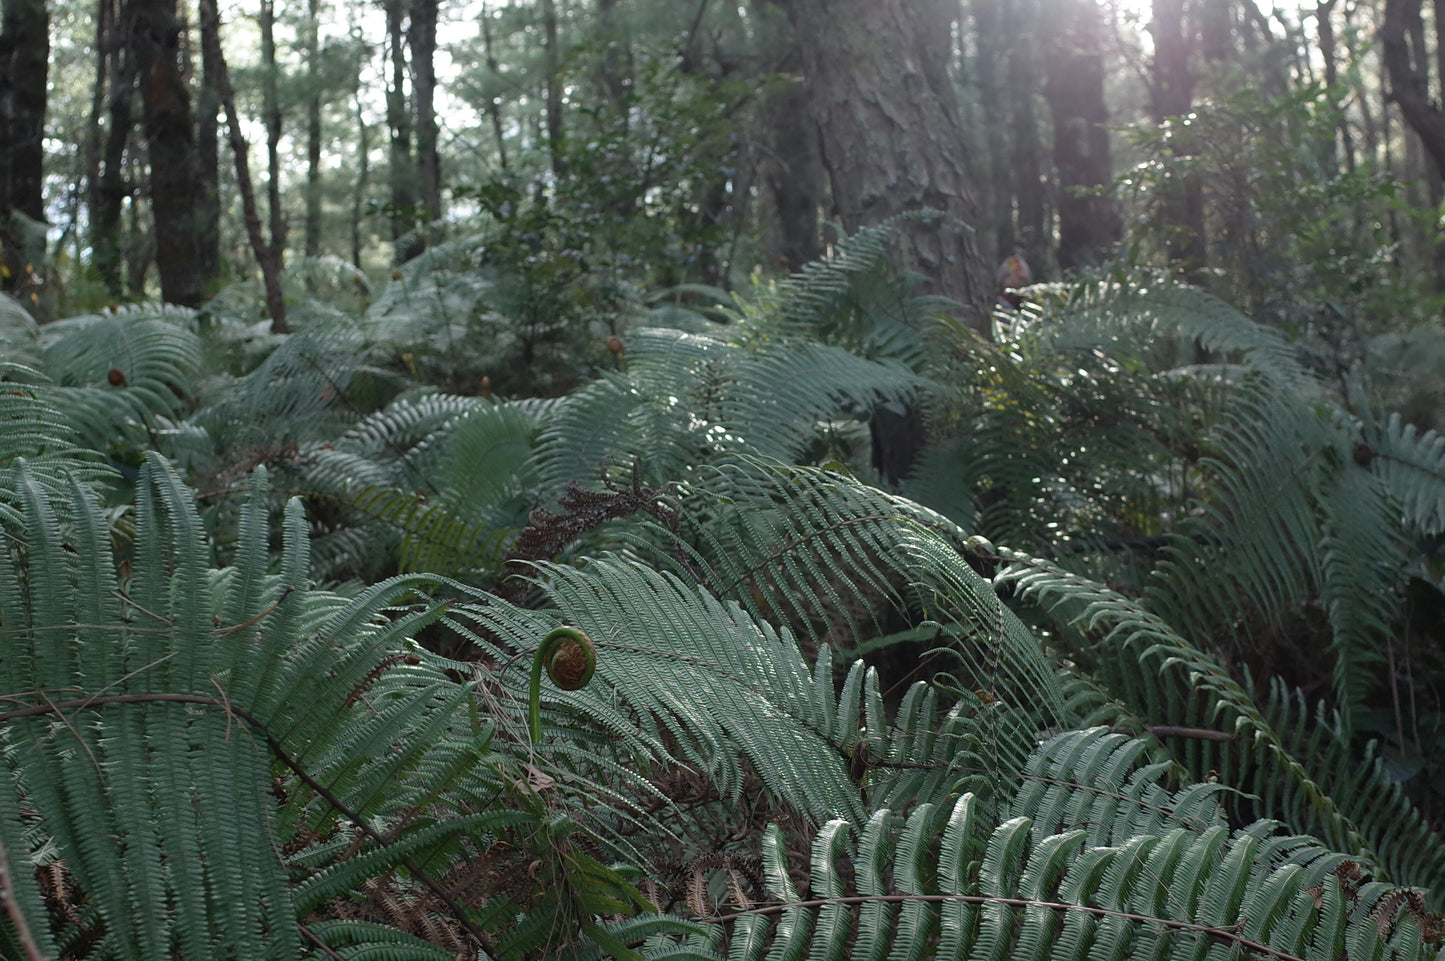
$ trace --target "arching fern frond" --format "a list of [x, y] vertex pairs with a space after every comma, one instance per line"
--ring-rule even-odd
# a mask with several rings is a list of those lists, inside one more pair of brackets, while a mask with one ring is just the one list
[[[1210, 793], [1191, 788], [1169, 797], [1157, 784], [1158, 770], [1134, 769], [1129, 760], [1139, 750], [1084, 731], [1042, 745], [1030, 767], [1062, 775], [1054, 790], [1021, 796], [1005, 819], [992, 819], [971, 793], [945, 806], [921, 805], [906, 814], [879, 810], [859, 830], [839, 821], [823, 827], [814, 843], [808, 894], [795, 890], [781, 834], [774, 829], [763, 841], [769, 904], [745, 904], [704, 921], [726, 928], [728, 958], [844, 957], [933, 957], [944, 959], [1196, 958], [1214, 950], [1280, 959], [1390, 956], [1421, 958], [1434, 956], [1421, 931], [1434, 921], [1411, 898], [1360, 882], [1357, 865], [1304, 839], [1279, 836], [1268, 821], [1231, 833], [1220, 823]], [[1098, 798], [1112, 792], [1122, 796], [1109, 807], [1169, 805], [1180, 827], [1124, 838], [1116, 845], [1098, 844], [1101, 827], [1087, 819]], [[1090, 785], [1071, 779], [1085, 771], [1096, 777]]]
[[[1223, 667], [1138, 603], [1051, 564], [998, 549], [1010, 564], [998, 574], [998, 583], [1014, 585], [1020, 600], [1050, 613], [1076, 670], [1116, 700], [1109, 721], [1139, 731], [1156, 726], [1170, 740], [1171, 755], [1201, 782], [1213, 770], [1230, 789], [1260, 798], [1253, 810], [1259, 815], [1276, 819], [1295, 832], [1317, 835], [1338, 849], [1348, 851], [1381, 878], [1437, 890], [1445, 881], [1445, 845], [1422, 821], [1402, 794], [1372, 773], [1368, 785], [1339, 778], [1339, 760], [1321, 762], [1316, 746], [1299, 741], [1297, 730], [1277, 728], [1270, 714]], [[1400, 845], [1393, 832], [1409, 824], [1410, 843]]]

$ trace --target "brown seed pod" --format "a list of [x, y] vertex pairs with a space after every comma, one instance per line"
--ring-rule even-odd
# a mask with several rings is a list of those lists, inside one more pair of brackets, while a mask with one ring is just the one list
[[112, 367], [108, 372], [107, 380], [110, 385], [116, 387], [122, 387], [126, 385], [127, 381], [126, 375], [121, 369]]
[[623, 350], [623, 342], [618, 336], [612, 335], [606, 340], [607, 349], [615, 355], [619, 355]]

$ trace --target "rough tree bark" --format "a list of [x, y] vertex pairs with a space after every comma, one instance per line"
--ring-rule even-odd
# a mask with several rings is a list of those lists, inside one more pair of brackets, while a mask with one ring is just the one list
[[1101, 264], [1122, 235], [1122, 223], [1111, 195], [1096, 191], [1112, 182], [1112, 167], [1104, 90], [1105, 74], [1103, 52], [1105, 25], [1097, 0], [1054, 0], [1046, 5], [1047, 20], [1055, 26], [1049, 47], [1046, 90], [1053, 121], [1054, 159], [1060, 186], [1058, 264], [1064, 271]]
[[882, 221], [903, 211], [930, 207], [945, 214], [941, 223], [914, 222], [906, 225], [911, 258], [932, 282], [933, 289], [962, 303], [967, 321], [978, 330], [987, 330], [992, 291], [972, 233], [977, 220], [954, 90], [947, 71], [957, 4], [941, 0], [787, 0], [786, 6], [799, 43], [805, 77], [837, 216], [848, 230]]
[[183, 77], [176, 0], [129, 0], [125, 20], [129, 26], [129, 43], [134, 52], [141, 92], [144, 129], [150, 166], [150, 196], [155, 238], [155, 257], [164, 301], [189, 306], [199, 305], [203, 298], [203, 283], [196, 216], [196, 141], [190, 99]]
[[12, 288], [26, 275], [25, 268], [33, 259], [22, 255], [20, 239], [12, 229], [12, 214], [18, 213], [38, 222], [45, 222], [43, 190], [44, 131], [47, 94], [49, 39], [49, 17], [44, 0], [4, 0], [0, 31], [0, 244], [5, 256], [5, 287]]

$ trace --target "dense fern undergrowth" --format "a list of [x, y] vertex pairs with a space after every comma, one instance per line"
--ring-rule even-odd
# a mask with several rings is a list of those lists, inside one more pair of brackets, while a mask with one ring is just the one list
[[[505, 312], [504, 285], [463, 241], [427, 253], [372, 299], [362, 278], [326, 261], [297, 271], [291, 335], [273, 336], [238, 292], [199, 312], [134, 306], [39, 327], [0, 305], [0, 559], [1, 955], [19, 959], [1418, 958], [1445, 951], [1438, 741], [1445, 481], [1445, 441], [1374, 408], [1368, 375], [1323, 383], [1280, 336], [1199, 290], [1136, 271], [1043, 289], [981, 339], [887, 271], [888, 227], [855, 236], [830, 259], [736, 299], [699, 287], [539, 320]], [[534, 396], [501, 397], [531, 372]]]

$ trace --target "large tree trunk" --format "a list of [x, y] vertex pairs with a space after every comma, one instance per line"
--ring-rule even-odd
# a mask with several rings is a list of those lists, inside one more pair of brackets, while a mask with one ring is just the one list
[[930, 279], [935, 290], [962, 303], [968, 323], [986, 331], [992, 290], [972, 235], [977, 221], [954, 89], [947, 70], [957, 4], [939, 0], [788, 0], [786, 5], [798, 39], [814, 118], [819, 130], [823, 161], [829, 177], [836, 214], [848, 230], [880, 222], [903, 211], [930, 207], [945, 214], [942, 223], [911, 222], [905, 225], [912, 260]]
[[0, 23], [0, 247], [3, 251], [7, 278], [4, 287], [11, 288], [28, 276], [27, 267], [39, 268], [39, 260], [12, 228], [12, 215], [18, 213], [38, 222], [44, 222], [43, 173], [45, 115], [46, 111], [49, 43], [49, 18], [44, 0], [3, 0], [3, 19]]
[[190, 100], [181, 69], [180, 42], [175, 0], [131, 0], [128, 6], [129, 40], [135, 55], [142, 96], [143, 120], [150, 164], [150, 195], [155, 235], [155, 253], [163, 300], [192, 307], [202, 302], [203, 284], [196, 216], [196, 142]]
[[1100, 191], [1112, 182], [1112, 168], [1104, 89], [1103, 47], [1105, 26], [1097, 0], [1053, 0], [1044, 7], [1055, 30], [1048, 48], [1047, 94], [1053, 119], [1054, 158], [1060, 186], [1058, 263], [1064, 271], [1101, 264], [1122, 235], [1122, 223], [1111, 195]]

